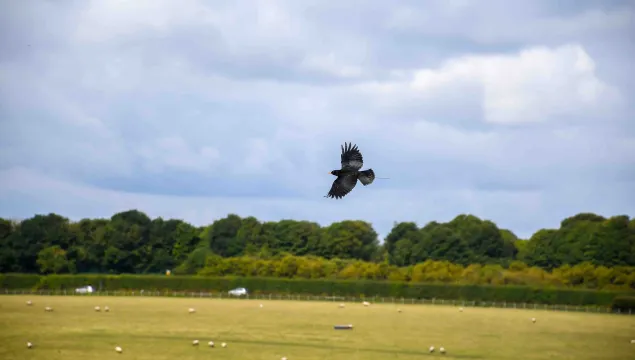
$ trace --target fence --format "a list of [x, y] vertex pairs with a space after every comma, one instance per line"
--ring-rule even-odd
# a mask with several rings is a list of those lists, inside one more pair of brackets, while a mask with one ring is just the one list
[[276, 300], [299, 301], [359, 302], [368, 301], [372, 303], [399, 304], [441, 305], [450, 306], [519, 309], [530, 309], [537, 310], [617, 314], [628, 315], [633, 315], [631, 309], [627, 312], [613, 311], [610, 307], [588, 306], [556, 305], [521, 303], [476, 301], [433, 299], [417, 299], [374, 297], [353, 297], [331, 296], [264, 294], [256, 294], [241, 296], [232, 296], [228, 294], [216, 292], [203, 292], [153, 291], [138, 290], [134, 291], [95, 291], [91, 293], [81, 293], [65, 290], [30, 290], [2, 289], [0, 294], [7, 295], [67, 296], [126, 296], [159, 297], [198, 298], [248, 300]]

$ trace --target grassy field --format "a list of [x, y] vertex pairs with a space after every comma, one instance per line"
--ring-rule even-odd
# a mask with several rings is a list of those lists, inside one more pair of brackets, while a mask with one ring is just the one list
[[[289, 359], [368, 360], [440, 358], [455, 359], [504, 359], [523, 360], [540, 359], [611, 360], [635, 358], [635, 345], [629, 342], [635, 338], [635, 317], [627, 316], [503, 309], [466, 308], [462, 313], [450, 306], [400, 305], [373, 305], [367, 307], [349, 302], [343, 310], [336, 303], [247, 300], [189, 299], [125, 297], [0, 296], [0, 359], [74, 360], [127, 359], [145, 360], [216, 359], [254, 360], [279, 359], [285, 356]], [[333, 324], [354, 324], [354, 330], [333, 330]], [[428, 347], [446, 347], [447, 354], [429, 353]], [[94, 312], [96, 305], [110, 307], [110, 312]], [[124, 353], [116, 354], [114, 346], [121, 346]], [[44, 312], [44, 306], [53, 306], [54, 312]], [[206, 343], [212, 339], [216, 348], [209, 348]], [[201, 341], [198, 347], [191, 346], [194, 339]], [[33, 349], [27, 349], [26, 342], [34, 343]], [[188, 314], [189, 307], [196, 308], [196, 313]], [[28, 299], [34, 301], [32, 306], [25, 305]], [[228, 347], [220, 348], [221, 342], [226, 342]], [[530, 321], [536, 316], [536, 324]]]

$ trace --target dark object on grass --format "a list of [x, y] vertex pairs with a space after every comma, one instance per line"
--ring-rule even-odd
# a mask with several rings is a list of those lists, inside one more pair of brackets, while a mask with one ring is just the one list
[[349, 325], [334, 325], [334, 329], [337, 330], [351, 330], [353, 329], [353, 325], [351, 324], [347, 324]]
[[360, 170], [363, 165], [363, 157], [356, 145], [352, 145], [351, 143], [346, 143], [340, 148], [342, 149], [341, 158], [341, 169], [331, 171], [330, 174], [338, 177], [333, 183], [331, 189], [325, 197], [340, 199], [349, 193], [356, 185], [358, 180], [365, 186], [371, 184], [375, 179], [375, 175], [372, 169], [361, 171]]

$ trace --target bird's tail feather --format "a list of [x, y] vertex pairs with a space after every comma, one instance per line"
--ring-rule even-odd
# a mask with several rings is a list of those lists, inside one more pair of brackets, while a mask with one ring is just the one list
[[369, 170], [360, 171], [358, 174], [358, 178], [361, 183], [365, 186], [371, 184], [375, 179], [375, 174], [373, 170], [371, 169], [367, 169]]

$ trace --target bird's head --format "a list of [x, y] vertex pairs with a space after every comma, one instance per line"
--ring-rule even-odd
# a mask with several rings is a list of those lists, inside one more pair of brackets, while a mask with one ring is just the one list
[[330, 174], [335, 176], [339, 176], [340, 172], [340, 170], [332, 170], [330, 173]]

